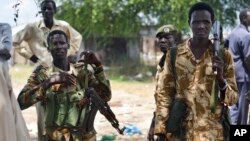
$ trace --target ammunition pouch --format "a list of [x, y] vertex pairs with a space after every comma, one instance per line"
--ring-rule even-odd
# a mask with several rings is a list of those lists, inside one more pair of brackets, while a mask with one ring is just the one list
[[84, 95], [84, 92], [82, 91], [76, 91], [64, 93], [57, 92], [53, 92], [53, 91], [46, 94], [46, 102], [45, 121], [46, 127], [60, 126], [75, 127], [76, 127], [79, 121], [79, 120], [83, 121], [85, 117], [86, 107], [80, 108], [77, 106], [80, 100], [83, 99]]
[[172, 133], [178, 137], [182, 140], [184, 139], [184, 132], [185, 132], [182, 126], [182, 124], [186, 117], [187, 106], [184, 100], [179, 98], [174, 98], [174, 99], [172, 103], [170, 108], [169, 119], [167, 121], [166, 125], [166, 129], [168, 133]]

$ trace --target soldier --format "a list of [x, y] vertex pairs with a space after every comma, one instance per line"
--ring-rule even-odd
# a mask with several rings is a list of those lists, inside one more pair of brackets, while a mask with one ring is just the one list
[[[82, 37], [80, 33], [79, 33], [66, 22], [61, 20], [57, 20], [53, 17], [56, 12], [56, 5], [54, 1], [52, 0], [43, 0], [40, 5], [43, 18], [37, 22], [31, 23], [25, 26], [25, 28], [18, 32], [14, 37], [13, 42], [13, 46], [15, 50], [16, 51], [22, 56], [27, 59], [28, 59], [34, 63], [38, 62], [44, 65], [49, 65], [51, 62], [51, 56], [48, 52], [46, 46], [47, 46], [46, 39], [50, 31], [57, 29], [62, 30], [65, 32], [70, 43], [70, 47], [68, 55], [70, 55], [70, 58], [77, 53], [81, 45], [82, 39]], [[29, 49], [22, 44], [23, 42], [27, 42], [28, 44]]]
[[[182, 109], [186, 104], [186, 110], [181, 113], [186, 118], [177, 126], [181, 129], [177, 132], [173, 132], [167, 135], [167, 139], [172, 140], [180, 140], [194, 141], [209, 140], [224, 141], [223, 131], [223, 127], [220, 121], [221, 112], [224, 105], [230, 106], [237, 102], [237, 89], [234, 74], [233, 60], [228, 50], [224, 51], [225, 62], [218, 56], [213, 54], [213, 44], [209, 39], [209, 35], [214, 19], [214, 11], [209, 5], [203, 2], [200, 2], [193, 5], [190, 9], [188, 15], [188, 22], [192, 31], [193, 36], [177, 47], [176, 54], [175, 63], [172, 64], [170, 55], [171, 51], [168, 52], [166, 56], [164, 68], [159, 77], [159, 81], [156, 92], [156, 108], [155, 129], [154, 131], [160, 141], [165, 141], [166, 137], [165, 132], [169, 133], [171, 129], [171, 121], [167, 122], [171, 116], [170, 113], [178, 113], [179, 109], [171, 111], [172, 101], [180, 102]], [[217, 81], [218, 87], [220, 94], [220, 101], [218, 101], [215, 111], [212, 112], [210, 99], [213, 98], [211, 94], [212, 92], [212, 85], [214, 81]], [[216, 73], [212, 70], [217, 70], [217, 73]], [[215, 97], [216, 100], [219, 97]]]
[[[105, 101], [111, 100], [111, 92], [109, 82], [104, 75], [103, 68], [101, 63], [92, 52], [84, 52], [82, 53], [84, 64], [79, 63], [75, 64], [70, 63], [67, 57], [68, 50], [70, 46], [67, 39], [67, 35], [62, 31], [58, 30], [53, 30], [48, 36], [48, 49], [53, 58], [53, 65], [50, 67], [45, 67], [41, 65], [37, 67], [29, 78], [27, 83], [19, 94], [18, 99], [21, 109], [25, 109], [40, 101], [45, 105], [45, 140], [54, 141], [96, 141], [96, 132], [93, 126], [93, 124], [96, 112], [95, 104], [88, 100], [88, 94], [92, 95], [97, 94]], [[82, 66], [88, 64], [93, 66], [94, 73], [93, 73]]]
[[0, 122], [0, 140], [3, 141], [29, 141], [30, 139], [28, 131], [24, 120], [19, 106], [16, 100], [16, 98], [13, 91], [11, 81], [9, 74], [9, 67], [8, 60], [11, 58], [10, 51], [12, 47], [12, 33], [10, 25], [6, 23], [0, 23], [0, 115], [1, 113]]
[[[46, 40], [48, 35], [50, 31], [57, 29], [63, 30], [65, 32], [70, 43], [70, 48], [68, 52], [69, 57], [70, 61], [74, 62], [76, 57], [75, 56], [80, 47], [80, 45], [82, 41], [82, 37], [80, 33], [79, 33], [66, 22], [64, 21], [54, 19], [53, 17], [56, 12], [56, 5], [54, 1], [52, 0], [43, 0], [40, 5], [43, 18], [42, 20], [26, 25], [24, 29], [18, 32], [14, 37], [13, 42], [13, 46], [15, 50], [16, 51], [22, 56], [27, 59], [28, 59], [34, 63], [38, 63], [44, 65], [44, 66], [48, 66], [52, 63], [52, 58], [50, 54], [47, 49], [47, 42]], [[36, 104], [36, 106], [38, 123], [38, 133], [39, 141], [41, 141], [42, 135], [44, 132], [44, 124], [43, 120], [44, 116], [44, 111], [43, 107], [40, 106], [40, 102]], [[25, 42], [29, 43], [28, 44], [29, 49], [21, 44]]]
[[[159, 73], [163, 70], [164, 62], [165, 62], [166, 54], [170, 47], [175, 47], [177, 43], [181, 40], [178, 40], [177, 36], [177, 32], [176, 28], [172, 25], [164, 25], [157, 29], [156, 34], [156, 42], [158, 46], [163, 54], [161, 58], [157, 67], [157, 70], [155, 78], [157, 83], [159, 78]], [[154, 116], [152, 120], [148, 134], [148, 141], [154, 141], [154, 127], [155, 113], [154, 111]]]

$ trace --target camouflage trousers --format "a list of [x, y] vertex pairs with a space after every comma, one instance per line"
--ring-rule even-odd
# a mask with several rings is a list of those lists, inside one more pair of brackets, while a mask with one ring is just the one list
[[67, 128], [59, 128], [55, 129], [46, 129], [46, 137], [49, 138], [45, 141], [49, 140], [47, 141], [96, 141], [96, 133], [95, 131], [86, 133], [87, 134], [82, 134], [78, 132], [72, 132]]

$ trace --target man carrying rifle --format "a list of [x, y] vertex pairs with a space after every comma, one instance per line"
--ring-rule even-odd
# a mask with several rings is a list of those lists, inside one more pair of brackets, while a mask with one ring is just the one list
[[[226, 49], [224, 55], [226, 62], [221, 58], [213, 53], [213, 44], [209, 39], [209, 35], [212, 25], [214, 22], [214, 11], [207, 3], [200, 2], [193, 5], [190, 9], [188, 15], [189, 15], [188, 20], [193, 36], [182, 44], [179, 45], [176, 51], [175, 62], [172, 64], [170, 55], [171, 50], [167, 53], [163, 71], [159, 74], [160, 78], [156, 92], [156, 102], [155, 133], [158, 137], [160, 141], [165, 141], [166, 137], [165, 133], [168, 132], [167, 139], [172, 141], [176, 140], [195, 141], [211, 140], [224, 141], [223, 131], [223, 127], [220, 120], [223, 105], [225, 104], [230, 106], [237, 102], [237, 89], [234, 74], [233, 60], [229, 52]], [[215, 111], [211, 110], [212, 86], [214, 79], [217, 81], [217, 88], [223, 98], [224, 95], [224, 103], [218, 101], [215, 107]], [[171, 126], [174, 121], [173, 114], [180, 112], [176, 108], [176, 103], [180, 105], [181, 109], [187, 109], [181, 113], [184, 117], [179, 122], [177, 130], [174, 130], [177, 126]], [[217, 73], [213, 73], [215, 69]], [[186, 104], [186, 108], [182, 106]], [[177, 110], [170, 111], [175, 108]]]
[[[29, 78], [27, 83], [19, 94], [18, 99], [21, 109], [25, 109], [40, 101], [45, 105], [45, 126], [46, 132], [44, 138], [45, 141], [96, 141], [96, 132], [93, 126], [95, 115], [97, 110], [96, 101], [92, 101], [89, 99], [97, 97], [101, 102], [105, 103], [111, 99], [111, 91], [109, 82], [104, 75], [103, 68], [101, 63], [92, 52], [82, 52], [81, 57], [82, 61], [75, 64], [70, 63], [67, 56], [68, 50], [70, 46], [66, 34], [60, 30], [55, 30], [50, 32], [47, 39], [48, 45], [48, 49], [53, 58], [53, 63], [52, 67], [38, 66], [33, 72]], [[87, 69], [87, 63], [93, 67], [94, 72]]]
[[[164, 64], [166, 56], [166, 54], [170, 47], [175, 47], [176, 45], [179, 41], [177, 37], [178, 37], [177, 31], [175, 27], [172, 25], [164, 25], [157, 29], [156, 34], [156, 41], [157, 45], [160, 49], [160, 50], [163, 54], [161, 58], [157, 67], [156, 77], [155, 75], [156, 82], [158, 82], [159, 78], [159, 74], [163, 69]], [[150, 126], [150, 128], [148, 134], [148, 141], [154, 141], [154, 128], [155, 112]]]

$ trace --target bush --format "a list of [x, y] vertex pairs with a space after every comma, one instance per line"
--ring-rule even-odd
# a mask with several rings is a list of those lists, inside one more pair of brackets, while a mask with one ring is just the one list
[[131, 59], [128, 57], [122, 57], [119, 59], [113, 60], [109, 67], [107, 67], [106, 72], [109, 78], [111, 79], [123, 81], [133, 80], [142, 81], [151, 81], [156, 71], [156, 66], [148, 66], [144, 64], [139, 60], [135, 60]]

